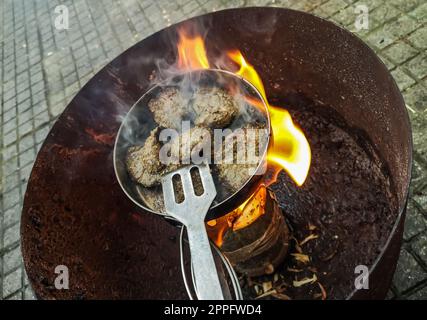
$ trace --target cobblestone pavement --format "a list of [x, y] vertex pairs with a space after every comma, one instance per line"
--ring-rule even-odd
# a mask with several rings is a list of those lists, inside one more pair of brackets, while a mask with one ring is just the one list
[[[127, 48], [156, 31], [170, 24], [207, 12], [233, 7], [261, 5], [280, 6], [307, 11], [329, 19], [356, 33], [376, 51], [391, 71], [404, 95], [412, 122], [415, 148], [413, 179], [401, 255], [389, 298], [427, 299], [427, 143], [424, 138], [427, 126], [426, 108], [427, 82], [427, 32], [426, 28], [427, 2], [422, 0], [368, 0], [364, 1], [344, 0], [233, 1], [181, 0], [176, 1], [116, 0], [82, 0], [68, 1], [46, 0], [1, 0], [0, 5], [0, 70], [1, 130], [0, 205], [0, 299], [34, 299], [23, 268], [20, 250], [19, 227], [22, 201], [30, 172], [38, 150], [54, 121], [81, 87], [102, 67]], [[70, 28], [67, 32], [54, 29], [55, 7], [60, 4], [66, 4], [70, 13]], [[355, 31], [355, 6], [363, 3], [369, 7], [370, 26], [368, 30]]]

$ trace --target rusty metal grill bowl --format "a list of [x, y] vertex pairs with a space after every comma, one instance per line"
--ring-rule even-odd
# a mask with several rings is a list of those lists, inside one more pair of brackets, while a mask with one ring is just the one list
[[[183, 284], [176, 276], [179, 269], [178, 245], [171, 240], [178, 236], [178, 229], [154, 215], [135, 213], [143, 210], [133, 204], [124, 194], [116, 180], [112, 158], [114, 143], [120, 124], [116, 118], [130, 109], [150, 86], [150, 74], [157, 68], [155, 61], [159, 57], [174, 61], [178, 28], [188, 23], [209, 26], [206, 35], [207, 51], [211, 53], [238, 48], [256, 68], [263, 80], [268, 98], [280, 97], [285, 92], [301, 92], [306, 96], [334, 107], [351, 126], [360, 128], [366, 132], [388, 166], [397, 194], [399, 211], [387, 242], [379, 249], [376, 261], [370, 267], [370, 290], [353, 291], [350, 287], [347, 298], [383, 299], [388, 291], [400, 251], [407, 197], [411, 174], [412, 152], [411, 128], [403, 99], [395, 82], [385, 66], [370, 48], [354, 35], [330, 22], [306, 13], [281, 8], [247, 8], [221, 11], [193, 18], [155, 33], [124, 52], [96, 75], [76, 96], [51, 130], [39, 153], [27, 187], [21, 223], [22, 249], [26, 271], [37, 297], [71, 299], [79, 298], [184, 299], [186, 295]], [[75, 282], [68, 290], [51, 290], [54, 277], [53, 271], [59, 263], [68, 266]], [[127, 277], [133, 275], [132, 281]]]

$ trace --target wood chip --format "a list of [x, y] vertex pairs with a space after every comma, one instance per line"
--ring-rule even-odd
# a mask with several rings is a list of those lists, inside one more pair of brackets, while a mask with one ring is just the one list
[[281, 293], [273, 293], [272, 296], [278, 299], [283, 300], [292, 300], [288, 295]]
[[325, 289], [321, 283], [319, 281], [318, 284], [321, 291], [321, 294], [322, 300], [326, 300], [327, 296], [327, 293]]
[[295, 273], [298, 273], [303, 271], [303, 269], [289, 268], [288, 266], [287, 271]]
[[294, 280], [293, 282], [293, 286], [296, 287], [300, 287], [307, 284], [312, 284], [316, 282], [317, 281], [317, 277], [316, 274], [312, 274], [314, 275], [310, 278], [307, 277], [303, 279], [298, 281], [299, 280]]
[[299, 253], [292, 253], [291, 255], [293, 256], [295, 260], [300, 261], [298, 262], [306, 263], [310, 262], [310, 257], [308, 255]]
[[317, 239], [318, 237], [318, 235], [314, 234], [310, 234], [310, 235], [305, 238], [305, 239], [300, 242], [300, 246], [302, 246], [308, 242], [314, 239]]
[[310, 223], [308, 223], [308, 229], [309, 231], [313, 231], [317, 229], [318, 228], [314, 225]]
[[298, 253], [302, 253], [303, 252], [299, 243], [297, 239], [293, 236], [290, 238], [295, 241], [295, 249], [296, 249]]
[[263, 290], [263, 292], [268, 292], [271, 288], [272, 290], [272, 284], [269, 280], [269, 282], [265, 282], [262, 284]]
[[271, 290], [260, 295], [255, 298], [255, 299], [259, 299], [273, 294], [277, 293], [276, 289], [272, 289], [274, 290]]
[[257, 295], [258, 295], [262, 292], [261, 291], [258, 285], [256, 285], [255, 284], [254, 289]]
[[284, 282], [285, 283], [281, 283], [281, 284], [276, 286], [275, 288], [278, 293], [282, 293], [289, 288], [289, 285], [288, 284]]

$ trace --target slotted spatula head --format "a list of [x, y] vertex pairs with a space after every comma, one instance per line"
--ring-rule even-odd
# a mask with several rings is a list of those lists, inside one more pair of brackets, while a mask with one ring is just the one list
[[[181, 168], [162, 177], [162, 183], [165, 206], [166, 212], [187, 226], [204, 221], [207, 212], [213, 201], [216, 196], [216, 189], [208, 164], [203, 164], [201, 165], [192, 165]], [[195, 188], [192, 178], [191, 171], [195, 169], [198, 170], [203, 189], [203, 193], [196, 195]], [[177, 175], [179, 176], [184, 198], [182, 202], [178, 203], [176, 200], [176, 190], [174, 190], [173, 178]]]

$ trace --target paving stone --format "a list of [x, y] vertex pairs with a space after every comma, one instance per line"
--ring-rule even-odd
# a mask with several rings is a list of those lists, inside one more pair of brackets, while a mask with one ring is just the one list
[[34, 146], [34, 139], [32, 135], [30, 135], [21, 139], [19, 143], [19, 152], [22, 152]]
[[5, 175], [2, 180], [3, 186], [3, 192], [5, 193], [13, 189], [18, 186], [19, 182], [19, 180], [18, 171], [14, 171], [14, 172], [8, 175]]
[[380, 53], [379, 56], [379, 57], [385, 65], [389, 71], [391, 71], [395, 69], [396, 65], [389, 59], [385, 56]]
[[31, 148], [27, 150], [26, 151], [19, 154], [19, 162], [21, 167], [23, 167], [28, 164], [33, 162], [35, 159], [35, 152], [33, 148]]
[[18, 135], [20, 138], [23, 137], [29, 133], [33, 129], [32, 125], [32, 121], [31, 120], [21, 124], [18, 128]]
[[20, 246], [18, 246], [3, 255], [4, 262], [3, 267], [3, 271], [4, 273], [8, 273], [17, 268], [22, 264], [21, 254], [21, 250]]
[[415, 189], [416, 189], [425, 184], [425, 180], [427, 176], [427, 174], [426, 170], [422, 164], [418, 162], [416, 158], [413, 162], [412, 178], [411, 182], [411, 186]]
[[[412, 86], [404, 91], [403, 93], [406, 104], [407, 104], [413, 109], [420, 112], [422, 114], [427, 108], [427, 89], [424, 84], [420, 82]], [[423, 122], [421, 118], [420, 120], [422, 122]]]
[[16, 129], [17, 125], [16, 121], [17, 120], [13, 119], [9, 121], [5, 123], [4, 122], [3, 128], [3, 132], [6, 133], [10, 132], [11, 131]]
[[19, 114], [23, 113], [29, 109], [30, 109], [32, 105], [31, 103], [31, 99], [29, 98], [24, 101], [18, 104], [17, 107], [17, 113], [19, 117]]
[[414, 8], [415, 7], [423, 3], [423, 0], [407, 0], [403, 1], [399, 0], [389, 0], [389, 2], [401, 10], [405, 12], [407, 12]]
[[48, 122], [49, 122], [50, 118], [49, 114], [47, 110], [43, 110], [45, 111], [41, 112], [35, 116], [34, 117], [33, 119], [34, 123], [34, 127], [37, 128], [41, 127], [42, 126]]
[[407, 40], [415, 47], [421, 49], [427, 49], [427, 32], [426, 28], [420, 28], [410, 35], [408, 36]]
[[21, 215], [21, 208], [19, 204], [16, 205], [4, 211], [3, 224], [4, 227], [8, 227], [13, 225], [20, 221], [19, 220]]
[[8, 147], [7, 147], [2, 150], [2, 157], [3, 161], [6, 161], [12, 158], [17, 155], [17, 149], [16, 145], [12, 145]]
[[19, 223], [12, 226], [8, 227], [4, 230], [3, 237], [3, 246], [6, 247], [15, 244], [19, 241], [20, 229], [20, 225]]
[[[16, 108], [12, 108], [7, 111], [3, 113], [3, 123], [9, 122], [10, 121], [14, 119], [15, 119], [16, 115]], [[5, 132], [4, 128], [3, 131]]]
[[30, 98], [30, 94], [31, 94], [30, 90], [28, 88], [18, 94], [17, 97], [17, 102], [18, 104]]
[[24, 123], [31, 120], [33, 116], [33, 111], [31, 108], [23, 112], [18, 115], [18, 126], [20, 126]]
[[348, 6], [348, 5], [345, 1], [341, 0], [331, 0], [326, 2], [322, 5], [321, 6], [317, 6], [313, 11], [314, 14], [317, 14], [323, 17], [329, 17], [334, 14]]
[[3, 193], [3, 199], [2, 201], [3, 209], [7, 209], [14, 206], [15, 204], [19, 203], [20, 199], [19, 195], [16, 191], [16, 188], [15, 188], [11, 190]]
[[389, 32], [387, 32], [381, 28], [379, 28], [374, 31], [367, 36], [366, 40], [372, 45], [376, 48], [382, 49], [392, 44], [396, 38], [396, 37]]
[[393, 282], [399, 292], [402, 293], [423, 280], [427, 278], [427, 274], [421, 267], [411, 254], [404, 249], [402, 249], [398, 263], [395, 275], [394, 274]]
[[16, 141], [17, 139], [17, 135], [16, 130], [13, 130], [3, 136], [3, 146], [6, 147], [10, 145]]
[[405, 64], [405, 68], [406, 68], [414, 75], [419, 79], [421, 79], [425, 76], [425, 72], [427, 69], [427, 53], [425, 53], [427, 52], [421, 53], [406, 63]]
[[410, 200], [408, 204], [406, 216], [405, 220], [404, 237], [407, 241], [408, 240], [419, 234], [427, 229], [427, 219], [420, 210], [419, 205]]
[[6, 176], [12, 174], [18, 170], [18, 162], [17, 157], [14, 157], [4, 162], [2, 167], [3, 171], [3, 175]]
[[391, 72], [391, 73], [393, 77], [398, 85], [399, 89], [403, 91], [404, 90], [414, 84], [415, 84], [416, 81], [403, 71], [403, 68], [398, 67]]
[[6, 298], [8, 300], [22, 300], [22, 293], [20, 292], [18, 292], [16, 293], [11, 296]]
[[5, 276], [3, 280], [3, 298], [5, 298], [10, 295], [11, 295], [21, 288], [21, 269], [17, 269], [17, 270]]
[[427, 21], [427, 2], [423, 2], [425, 3], [417, 7], [413, 10], [407, 14], [417, 20], [420, 24], [422, 23], [426, 23]]
[[36, 131], [35, 136], [36, 143], [40, 143], [40, 142], [44, 141], [44, 140], [47, 136], [50, 130], [48, 126], [43, 126]]
[[58, 102], [53, 104], [51, 104], [49, 109], [52, 116], [53, 117], [55, 117], [61, 114], [65, 108], [66, 106], [64, 102]]
[[46, 100], [44, 100], [38, 103], [33, 106], [33, 112], [36, 118], [40, 113], [48, 111], [48, 108]]
[[20, 172], [21, 182], [23, 183], [28, 182], [33, 166], [33, 162], [29, 162], [28, 164], [21, 168]]
[[424, 212], [427, 212], [427, 186], [426, 184], [422, 184], [420, 188], [416, 190], [413, 191], [411, 198], [421, 207]]
[[406, 298], [409, 300], [427, 300], [427, 286], [424, 286], [424, 287], [413, 293]]
[[411, 245], [414, 251], [424, 262], [427, 266], [427, 234], [425, 231], [424, 233], [418, 236], [414, 240]]
[[24, 299], [27, 300], [36, 300], [36, 298], [33, 292], [33, 291], [30, 286], [28, 286], [25, 288], [24, 295]]
[[408, 60], [416, 55], [417, 55], [418, 51], [403, 41], [399, 41], [386, 48], [382, 53], [385, 55], [390, 59], [395, 62], [395, 63], [400, 64]]

